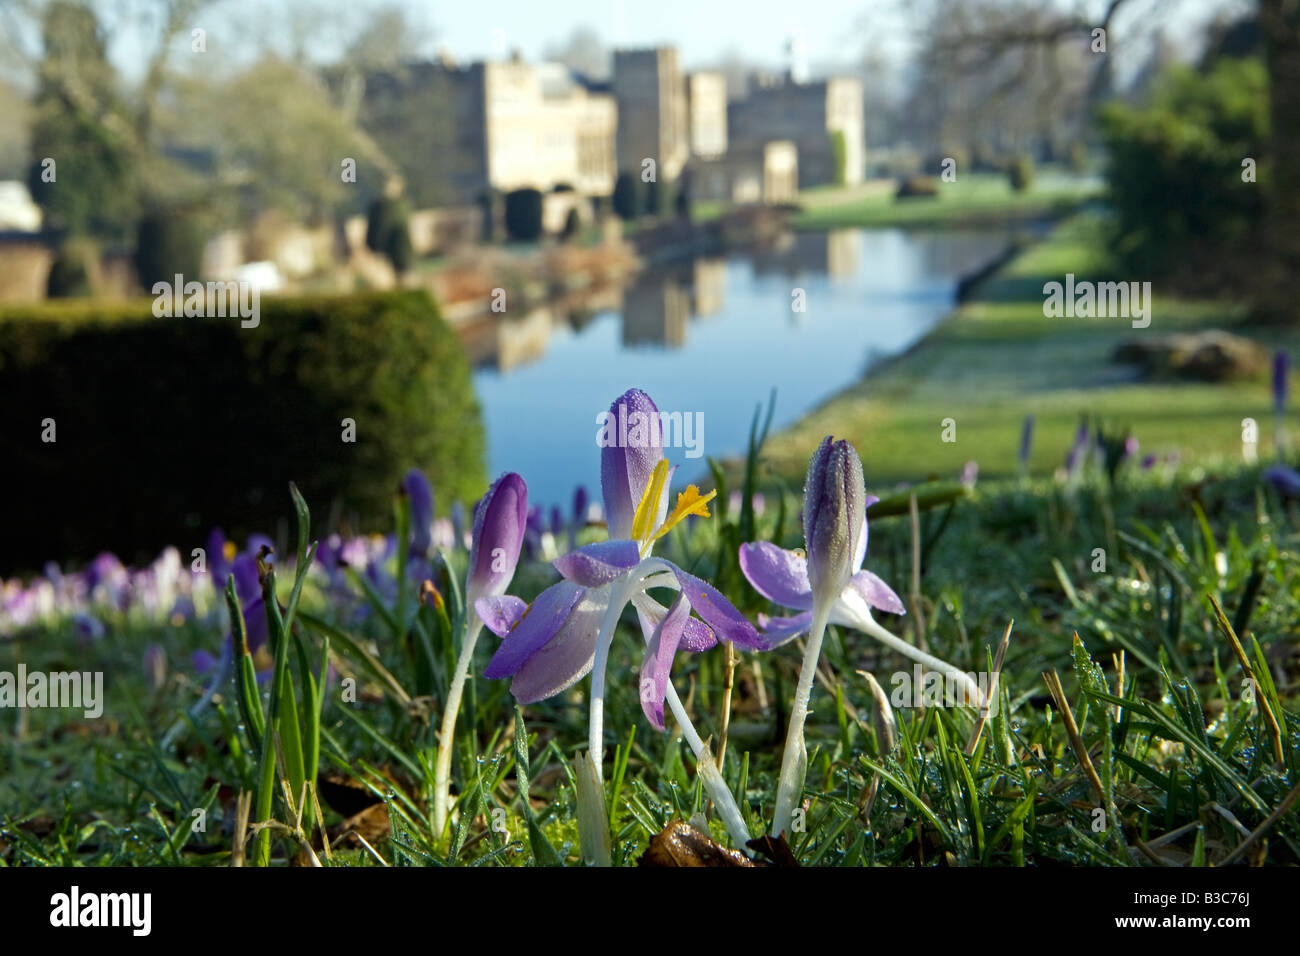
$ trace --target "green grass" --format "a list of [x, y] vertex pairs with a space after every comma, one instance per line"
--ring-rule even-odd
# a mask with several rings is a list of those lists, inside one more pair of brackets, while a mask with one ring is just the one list
[[[1095, 220], [1069, 221], [986, 284], [979, 297], [910, 352], [763, 447], [750, 474], [774, 489], [760, 515], [727, 512], [728, 472], [710, 518], [679, 526], [655, 552], [712, 581], [749, 617], [778, 612], [746, 583], [735, 560], [738, 543], [760, 539], [800, 547], [798, 490], [808, 458], [825, 432], [850, 437], [862, 454], [871, 492], [980, 461], [983, 476], [973, 491], [909, 514], [872, 514], [868, 566], [908, 601], [908, 616], [877, 615], [884, 627], [968, 672], [987, 672], [1004, 631], [1014, 619], [995, 715], [979, 729], [974, 711], [894, 697], [892, 742], [862, 671], [872, 673], [891, 697], [914, 668], [906, 658], [851, 629], [829, 629], [808, 727], [805, 814], [790, 840], [798, 862], [815, 866], [1300, 865], [1300, 560], [1300, 509], [1240, 462], [1240, 417], [1267, 419], [1267, 384], [1154, 386], [1116, 381], [1105, 355], [1131, 329], [1112, 320], [1044, 320], [1040, 304], [1044, 278], [1107, 271]], [[228, 865], [240, 791], [281, 825], [258, 844], [273, 865], [304, 858], [307, 842], [324, 865], [579, 865], [574, 757], [586, 747], [587, 681], [543, 703], [517, 709], [505, 683], [472, 676], [454, 742], [452, 824], [438, 833], [430, 825], [437, 728], [459, 639], [464, 551], [437, 560], [431, 576], [443, 601], [418, 603], [413, 585], [382, 596], [363, 574], [348, 574], [345, 598], [281, 568], [281, 598], [301, 581], [303, 597], [269, 685], [229, 682], [210, 707], [188, 717], [202, 691], [186, 664], [194, 649], [217, 650], [226, 626], [213, 592], [189, 620], [99, 607], [104, 637], [84, 644], [70, 621], [56, 616], [0, 642], [0, 669], [103, 670], [107, 699], [102, 720], [51, 709], [4, 712], [0, 741], [0, 865]], [[657, 733], [640, 712], [638, 672], [645, 643], [631, 615], [623, 616], [610, 659], [603, 760], [614, 864], [632, 865], [666, 824], [708, 812], [692, 756], [674, 727]], [[739, 656], [723, 772], [754, 835], [770, 823], [784, 730], [799, 666], [798, 644]], [[1120, 467], [1111, 480], [1094, 462], [1068, 483], [1053, 477], [1084, 411], [1133, 428], [1147, 450], [1179, 450], [1178, 469]], [[727, 666], [722, 648], [677, 656], [671, 678], [702, 737], [721, 740]], [[312, 779], [317, 770], [349, 782], [360, 796], [342, 800], [327, 779], [320, 791], [331, 850], [309, 824], [298, 834], [279, 777]], [[1235, 306], [1157, 300], [1151, 332], [1237, 322]], [[522, 561], [509, 592], [530, 600], [556, 576], [537, 558]], [[1038, 416], [1031, 476], [1012, 478], [1024, 412]], [[161, 644], [172, 667], [161, 687], [149, 684], [139, 663], [147, 643]], [[363, 845], [342, 836], [357, 800], [380, 822]], [[283, 769], [258, 757], [278, 735], [292, 757]], [[315, 694], [312, 681], [327, 654], [337, 674]], [[480, 676], [496, 641], [486, 634], [471, 674]], [[957, 443], [940, 441], [942, 418], [957, 419]], [[1057, 699], [1043, 676], [1055, 670], [1063, 687]], [[207, 829], [191, 828], [194, 810], [207, 810]], [[405, 540], [406, 508], [397, 507], [398, 540]], [[728, 838], [715, 817], [708, 828], [724, 845]], [[386, 565], [401, 580], [404, 557]], [[309, 546], [304, 522], [296, 552]]]
[[960, 174], [955, 182], [938, 182], [938, 197], [895, 200], [893, 184], [869, 184], [846, 187], [819, 187], [801, 192], [798, 201], [803, 211], [791, 220], [795, 228], [810, 229], [899, 226], [918, 227], [975, 225], [1058, 217], [1073, 210], [1100, 192], [1095, 180], [1053, 171], [1042, 171], [1027, 191], [1014, 192], [1003, 175], [983, 173]]
[[[1047, 481], [987, 485], [952, 510], [923, 512], [920, 590], [928, 648], [966, 670], [983, 672], [1009, 619], [1016, 621], [1001, 678], [1001, 707], [968, 755], [975, 714], [947, 707], [898, 707], [896, 742], [887, 747], [862, 670], [893, 692], [910, 663], [855, 632], [832, 628], [822, 655], [828, 684], [817, 688], [809, 729], [805, 824], [791, 842], [804, 865], [1193, 865], [1237, 859], [1300, 863], [1300, 812], [1271, 816], [1300, 780], [1300, 721], [1295, 712], [1300, 514], [1261, 490], [1257, 473], [1246, 469], [1200, 483], [1192, 499], [1154, 475], [1124, 472], [1114, 488], [1093, 473], [1072, 490]], [[0, 859], [10, 865], [227, 865], [237, 792], [260, 787], [253, 739], [243, 726], [234, 683], [167, 748], [159, 739], [199, 694], [182, 663], [191, 647], [213, 645], [218, 633], [107, 614], [106, 638], [78, 652], [70, 627], [55, 626], [21, 635], [0, 647], [0, 666], [103, 668], [109, 697], [103, 722], [51, 710], [27, 711], [7, 727], [0, 758]], [[358, 703], [345, 702], [336, 683], [324, 689], [320, 722], [320, 769], [342, 775], [385, 807], [392, 829], [369, 835], [373, 851], [338, 839], [344, 813], [325, 806], [333, 850], [313, 840], [322, 863], [355, 865], [536, 865], [579, 862], [571, 756], [584, 745], [585, 686], [517, 712], [502, 682], [475, 679], [456, 743], [457, 818], [447, 834], [429, 831], [429, 778], [436, 746], [426, 708], [404, 703], [374, 675], [382, 668], [417, 705], [423, 688], [440, 700], [451, 650], [450, 631], [432, 606], [415, 613], [413, 641], [396, 640], [391, 602], [364, 622], [339, 620], [310, 585], [299, 616], [306, 655], [281, 657], [306, 742], [316, 725], [298, 663], [315, 668], [328, 632], [335, 666], [361, 684]], [[632, 864], [662, 827], [705, 808], [689, 753], [676, 733], [653, 732], [641, 716], [634, 673], [641, 651], [626, 623], [612, 659], [605, 760], [615, 864]], [[784, 714], [797, 670], [797, 647], [741, 656], [724, 772], [756, 834], [770, 816]], [[737, 529], [735, 515], [718, 515], [666, 541], [665, 555], [717, 580], [750, 615], [766, 607], [716, 556]], [[672, 676], [703, 735], [718, 739], [724, 665], [720, 651], [679, 657]], [[899, 517], [873, 520], [869, 566], [904, 593], [911, 568], [911, 523]], [[1281, 722], [1284, 761], [1276, 764], [1270, 724], [1242, 692], [1244, 671], [1209, 611], [1208, 594], [1223, 603], [1261, 680], [1259, 695]], [[1056, 668], [1104, 792], [1094, 792], [1040, 674]], [[140, 646], [149, 639], [163, 642], [174, 670], [163, 688], [151, 689], [140, 674]], [[796, 544], [792, 499], [783, 518], [773, 502], [757, 521], [756, 536]], [[302, 855], [299, 841], [281, 829], [268, 842], [272, 864]], [[550, 580], [531, 563], [511, 590], [529, 597]], [[280, 733], [296, 710], [269, 708], [265, 687], [260, 706]], [[294, 819], [277, 787], [271, 817], [291, 828]], [[908, 634], [911, 618], [885, 617], [889, 629]], [[204, 832], [189, 826], [199, 807], [209, 814]], [[1106, 571], [1095, 572], [1095, 547], [1107, 549]], [[454, 590], [441, 579], [455, 620]], [[1241, 837], [1265, 826], [1266, 841]]]
[[[800, 477], [811, 446], [826, 433], [849, 438], [861, 451], [869, 483], [886, 484], [930, 475], [955, 476], [967, 461], [976, 460], [983, 476], [1015, 474], [1024, 416], [1032, 412], [1036, 420], [1030, 470], [1047, 475], [1061, 465], [1083, 414], [1100, 416], [1115, 429], [1130, 427], [1145, 453], [1177, 453], [1186, 461], [1241, 460], [1242, 419], [1252, 417], [1259, 424], [1262, 456], [1272, 445], [1272, 406], [1268, 377], [1229, 383], [1148, 383], [1136, 380], [1130, 368], [1109, 361], [1114, 347], [1123, 341], [1176, 331], [1221, 328], [1259, 340], [1266, 348], [1300, 346], [1295, 330], [1259, 329], [1244, 325], [1245, 310], [1238, 302], [1180, 301], [1163, 296], [1155, 281], [1151, 327], [1135, 330], [1127, 319], [1045, 318], [1042, 312], [1043, 284], [1072, 272], [1078, 277], [1117, 278], [1104, 253], [1100, 219], [1087, 215], [1069, 220], [985, 283], [972, 300], [905, 354], [870, 372], [864, 379], [771, 440], [768, 452], [774, 469], [791, 478]], [[943, 421], [950, 418], [956, 423], [956, 442], [942, 442]]]

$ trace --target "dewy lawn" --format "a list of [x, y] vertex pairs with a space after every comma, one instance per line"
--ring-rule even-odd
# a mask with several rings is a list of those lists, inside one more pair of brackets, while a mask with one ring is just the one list
[[[927, 866], [1295, 864], [1300, 861], [1300, 727], [1296, 713], [1298, 484], [1273, 465], [1268, 379], [1226, 385], [1146, 384], [1108, 363], [1112, 347], [1136, 333], [1123, 319], [1045, 320], [1041, 287], [1066, 273], [1104, 275], [1096, 221], [1078, 218], [1020, 257], [923, 343], [769, 442], [758, 419], [747, 464], [716, 471], [717, 488], [669, 494], [669, 467], [657, 455], [602, 449], [602, 505], [546, 519], [526, 506], [526, 475], [498, 481], [468, 523], [414, 473], [401, 486], [389, 534], [342, 539], [286, 489], [284, 510], [298, 534], [239, 543], [213, 536], [202, 571], [170, 549], [148, 568], [125, 569], [113, 558], [4, 585], [0, 671], [104, 673], [103, 717], [49, 707], [5, 712], [0, 749], [0, 860], [8, 864], [170, 865], [618, 865], [680, 863]], [[1237, 326], [1241, 315], [1225, 305], [1166, 301], [1157, 290], [1150, 330]], [[1242, 463], [1243, 417], [1260, 423], [1259, 465]], [[644, 394], [621, 398], [653, 410]]]

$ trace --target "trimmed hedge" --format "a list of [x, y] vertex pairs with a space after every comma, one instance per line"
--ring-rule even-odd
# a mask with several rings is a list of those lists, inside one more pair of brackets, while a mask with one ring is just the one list
[[[324, 533], [331, 513], [360, 518], [351, 530], [388, 529], [394, 492], [408, 467], [424, 468], [442, 501], [473, 501], [485, 488], [483, 429], [469, 367], [460, 343], [424, 292], [384, 292], [345, 296], [263, 300], [257, 328], [242, 328], [238, 318], [153, 318], [151, 300], [107, 307], [83, 302], [0, 311], [0, 446], [6, 450], [0, 483], [7, 504], [0, 544], [0, 573], [39, 568], [45, 560], [81, 561], [106, 548], [138, 561], [173, 543], [185, 556], [218, 524], [239, 541], [252, 530], [274, 533], [293, 517], [287, 482], [296, 481], [314, 512], [313, 532]], [[56, 442], [42, 442], [42, 421], [55, 419]], [[342, 441], [344, 418], [355, 419], [356, 443]]]

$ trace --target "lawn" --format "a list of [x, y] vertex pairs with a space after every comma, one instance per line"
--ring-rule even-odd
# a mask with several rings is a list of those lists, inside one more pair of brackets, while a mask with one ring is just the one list
[[801, 229], [902, 226], [917, 227], [979, 225], [1057, 217], [1075, 209], [1101, 192], [1099, 180], [1071, 173], [1049, 170], [1040, 172], [1028, 190], [1016, 193], [1003, 175], [988, 173], [961, 173], [955, 182], [936, 181], [940, 193], [934, 198], [921, 197], [898, 200], [892, 183], [874, 182], [858, 186], [818, 187], [800, 192], [798, 202], [803, 211], [792, 218], [792, 225]]
[[[1046, 318], [1042, 309], [1044, 282], [1062, 280], [1067, 272], [1096, 279], [1120, 278], [1105, 257], [1101, 219], [1087, 214], [1062, 223], [1045, 241], [1033, 246], [984, 283], [969, 302], [905, 354], [887, 363], [771, 441], [767, 452], [774, 468], [791, 479], [800, 476], [808, 445], [829, 432], [850, 438], [861, 450], [869, 483], [887, 484], [932, 475], [954, 478], [968, 461], [976, 461], [983, 477], [1016, 475], [1024, 416], [1036, 417], [1029, 470], [1036, 475], [1050, 474], [1063, 463], [1083, 415], [1099, 416], [1114, 430], [1132, 429], [1143, 454], [1176, 455], [1202, 466], [1242, 458], [1242, 420], [1250, 416], [1259, 424], [1261, 456], [1267, 456], [1272, 440], [1272, 402], [1268, 377], [1222, 384], [1195, 382], [1146, 383], [1137, 379], [1131, 367], [1113, 363], [1109, 356], [1120, 342], [1171, 332], [1221, 328], [1255, 339], [1267, 348], [1300, 347], [1296, 332], [1251, 328], [1239, 303], [1177, 300], [1163, 296], [1156, 281], [1151, 326], [1136, 330], [1123, 318]], [[955, 421], [955, 442], [943, 442], [944, 419]]]
[[[824, 433], [850, 437], [863, 457], [868, 491], [890, 496], [872, 509], [866, 566], [899, 594], [908, 614], [877, 610], [875, 621], [903, 643], [840, 622], [826, 632], [806, 730], [806, 777], [785, 843], [743, 845], [770, 827], [802, 650], [800, 640], [769, 650], [678, 652], [668, 678], [681, 707], [657, 731], [647, 712], [648, 637], [632, 613], [601, 616], [612, 637], [602, 723], [590, 753], [592, 683], [586, 678], [520, 707], [507, 680], [484, 676], [498, 639], [485, 632], [472, 655], [455, 733], [440, 734], [470, 613], [464, 597], [471, 539], [439, 515], [423, 543], [411, 525], [414, 495], [396, 499], [392, 534], [341, 540], [288, 494], [272, 562], [242, 589], [225, 568], [252, 569], [266, 542], [216, 543], [203, 570], [173, 552], [134, 572], [102, 557], [91, 569], [49, 569], [37, 580], [0, 582], [0, 704], [6, 673], [84, 670], [103, 674], [102, 715], [48, 706], [7, 711], [0, 729], [0, 865], [619, 865], [988, 866], [1300, 864], [1300, 633], [1300, 510], [1240, 457], [1240, 417], [1268, 418], [1268, 384], [1154, 386], [1121, 379], [1105, 357], [1132, 329], [1113, 320], [1044, 320], [1039, 297], [1045, 278], [1106, 272], [1096, 219], [1073, 219], [994, 276], [948, 324], [789, 431], [753, 444], [750, 467], [718, 468], [719, 497], [657, 541], [653, 553], [710, 582], [751, 622], [786, 613], [760, 595], [739, 564], [739, 545], [756, 540], [804, 548], [798, 513], [804, 469]], [[603, 521], [567, 518], [557, 528], [539, 519], [529, 525], [507, 592], [529, 602], [558, 581], [555, 558], [608, 536]], [[1085, 411], [1132, 428], [1145, 450], [1179, 453], [1179, 462], [1145, 469], [1131, 456], [1109, 472], [1090, 443], [1069, 475], [1056, 475]], [[914, 663], [917, 646], [979, 680], [988, 717], [943, 695]], [[1150, 332], [1240, 323], [1237, 308], [1157, 298]], [[954, 476], [968, 459], [982, 466], [978, 483], [920, 488], [916, 515], [895, 483]], [[716, 783], [705, 791], [703, 746], [720, 757], [720, 786], [735, 796], [736, 816], [725, 819]], [[1039, 420], [1028, 475], [1015, 474], [1024, 412]], [[439, 754], [450, 756], [450, 815], [437, 820]], [[237, 664], [227, 677], [211, 666], [226, 648]], [[942, 419], [955, 419], [957, 442], [941, 441]], [[675, 592], [647, 583], [666, 604]]]

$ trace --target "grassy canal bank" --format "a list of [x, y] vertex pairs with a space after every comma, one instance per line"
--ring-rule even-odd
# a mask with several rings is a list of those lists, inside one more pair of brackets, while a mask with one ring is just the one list
[[[1097, 416], [1118, 432], [1128, 427], [1140, 443], [1142, 455], [1176, 453], [1183, 464], [1242, 460], [1242, 419], [1249, 417], [1259, 422], [1261, 458], [1272, 455], [1273, 420], [1267, 371], [1241, 382], [1145, 381], [1132, 366], [1116, 364], [1111, 357], [1117, 345], [1170, 333], [1220, 329], [1255, 340], [1266, 349], [1300, 346], [1296, 331], [1246, 326], [1244, 310], [1238, 303], [1178, 300], [1164, 296], [1154, 282], [1151, 326], [1137, 330], [1124, 318], [1050, 318], [1043, 316], [1043, 285], [1072, 273], [1080, 280], [1130, 279], [1115, 272], [1107, 257], [1102, 219], [1089, 212], [1061, 222], [1043, 241], [1031, 246], [976, 288], [970, 299], [908, 352], [881, 366], [782, 433], [773, 435], [764, 451], [769, 467], [784, 477], [801, 482], [809, 447], [827, 433], [849, 438], [860, 449], [870, 485], [955, 476], [969, 460], [978, 462], [981, 477], [1015, 474], [1024, 416], [1034, 414], [1036, 423], [1029, 469], [1035, 475], [1050, 474], [1062, 464], [1083, 414]], [[956, 441], [942, 441], [943, 420], [954, 419]]]
[[937, 196], [895, 199], [897, 186], [894, 180], [875, 180], [853, 186], [818, 187], [799, 193], [800, 212], [792, 217], [791, 225], [799, 229], [863, 228], [897, 226], [916, 228], [978, 226], [1056, 218], [1069, 214], [1100, 194], [1103, 184], [1095, 178], [1053, 169], [1040, 172], [1030, 187], [1020, 192], [1012, 189], [1005, 175], [990, 173], [968, 173], [949, 183], [935, 178]]

